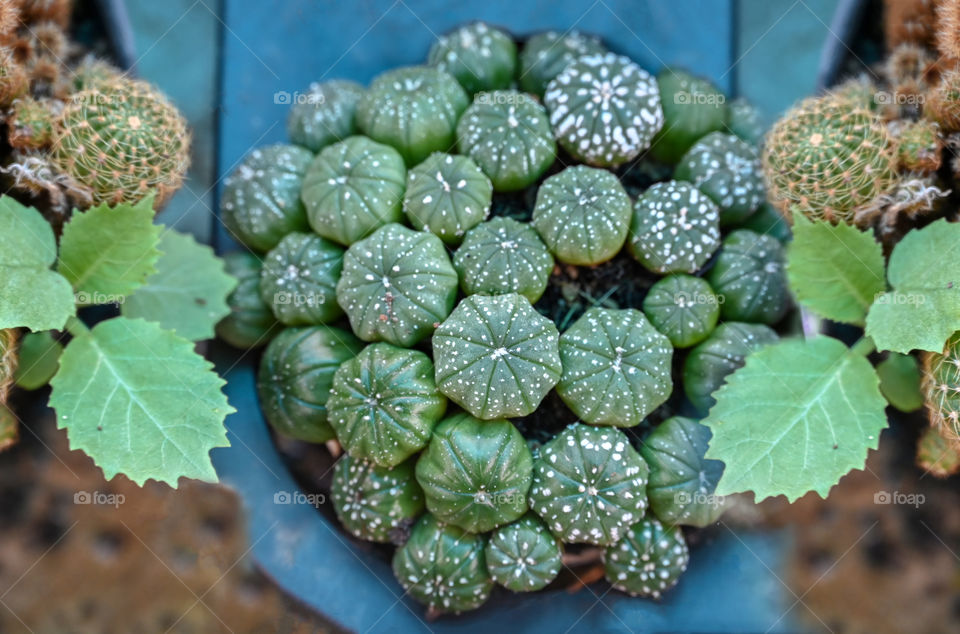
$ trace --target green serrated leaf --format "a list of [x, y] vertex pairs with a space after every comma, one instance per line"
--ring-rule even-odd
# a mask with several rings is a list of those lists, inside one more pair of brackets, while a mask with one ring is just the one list
[[866, 332], [876, 343], [878, 349], [906, 353], [914, 349], [940, 352], [945, 341], [960, 328], [960, 252], [960, 223], [948, 223], [944, 218], [921, 229], [911, 231], [895, 246], [888, 263], [887, 278], [892, 290], [877, 298], [871, 307], [866, 320]]
[[150, 277], [145, 284], [127, 298], [121, 309], [122, 315], [153, 321], [187, 339], [196, 341], [213, 338], [215, 324], [230, 312], [226, 297], [237, 286], [237, 280], [226, 272], [223, 261], [215, 256], [211, 248], [197, 243], [192, 236], [169, 230], [161, 237], [160, 248], [163, 254], [157, 263], [157, 272]]
[[924, 398], [921, 389], [921, 374], [916, 359], [912, 356], [895, 353], [891, 354], [875, 368], [880, 379], [880, 388], [881, 392], [890, 404], [899, 410], [907, 413], [919, 410], [923, 406]]
[[36, 331], [62, 328], [69, 317], [75, 314], [75, 301], [69, 282], [50, 268], [56, 259], [56, 241], [51, 227], [36, 209], [24, 206], [11, 197], [1, 196], [0, 201], [0, 329], [23, 327]]
[[139, 485], [151, 478], [177, 487], [178, 477], [189, 477], [212, 482], [218, 480], [208, 454], [211, 448], [229, 446], [223, 421], [233, 411], [221, 390], [225, 382], [212, 371], [213, 365], [196, 353], [193, 344], [151, 322], [119, 317], [102, 322], [70, 342], [61, 357], [60, 370], [51, 382], [50, 404], [56, 410], [58, 426], [67, 430], [71, 448], [83, 450], [101, 467], [108, 480], [121, 472]]
[[81, 304], [99, 304], [117, 302], [143, 284], [155, 270], [155, 265], [161, 254], [157, 248], [162, 227], [154, 224], [153, 195], [134, 205], [124, 203], [113, 207], [103, 204], [83, 212], [75, 211], [69, 222], [64, 226], [60, 244], [60, 257], [57, 269], [72, 285]]
[[868, 449], [876, 449], [881, 429], [886, 427], [885, 402], [878, 388], [878, 377], [865, 357], [849, 349], [838, 340], [823, 336], [809, 341], [789, 340], [764, 347], [748, 356], [744, 367], [728, 377], [727, 384], [715, 394], [717, 402], [704, 422], [714, 434], [705, 457], [724, 461], [726, 468], [716, 490], [718, 496], [753, 490], [758, 500], [782, 494], [791, 502], [812, 490], [824, 498], [842, 476], [854, 469], [863, 469]]
[[59, 359], [64, 347], [48, 332], [26, 334], [21, 340], [18, 352], [19, 359], [16, 371], [14, 376], [17, 386], [27, 390], [35, 390], [47, 384], [56, 372], [59, 366]]
[[885, 291], [884, 264], [881, 246], [870, 233], [842, 223], [837, 225], [822, 221], [812, 223], [800, 214], [794, 214], [794, 238], [788, 249], [788, 276], [791, 287], [800, 303], [824, 318], [863, 326], [868, 311], [875, 298]]

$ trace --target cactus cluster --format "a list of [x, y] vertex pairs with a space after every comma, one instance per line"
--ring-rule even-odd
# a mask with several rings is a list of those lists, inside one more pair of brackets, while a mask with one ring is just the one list
[[[669, 588], [686, 565], [685, 529], [712, 524], [722, 509], [711, 498], [723, 465], [704, 457], [709, 430], [694, 419], [673, 416], [680, 410], [696, 415], [751, 348], [770, 342], [787, 306], [780, 243], [743, 228], [744, 223], [782, 231], [762, 206], [757, 113], [745, 102], [729, 105], [713, 85], [674, 69], [655, 79], [629, 59], [608, 53], [598, 40], [575, 32], [538, 34], [519, 47], [513, 37], [487, 24], [471, 23], [438, 40], [425, 65], [387, 71], [366, 88], [339, 79], [311, 86], [312, 103], [295, 105], [287, 122], [292, 144], [260, 148], [247, 157], [226, 184], [222, 210], [225, 222], [249, 252], [236, 260], [242, 283], [229, 298], [234, 312], [219, 326], [227, 342], [249, 348], [268, 340], [257, 382], [266, 419], [277, 434], [344, 450], [329, 492], [345, 532], [363, 540], [396, 544], [393, 568], [404, 589], [435, 612], [472, 610], [488, 598], [494, 584], [518, 593], [554, 585], [565, 563], [564, 544], [589, 544], [597, 556], [591, 574], [633, 594], [655, 597]], [[747, 322], [716, 326], [722, 317]], [[660, 141], [666, 154], [646, 151]]]

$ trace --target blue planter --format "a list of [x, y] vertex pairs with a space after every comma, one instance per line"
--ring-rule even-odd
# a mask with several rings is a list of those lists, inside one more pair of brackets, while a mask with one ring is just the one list
[[[227, 395], [239, 412], [227, 419], [231, 447], [213, 451], [213, 461], [223, 481], [237, 490], [247, 507], [253, 555], [263, 570], [288, 592], [346, 628], [358, 631], [489, 632], [497, 628], [521, 632], [704, 631], [797, 631], [797, 625], [784, 616], [796, 599], [780, 580], [789, 539], [787, 534], [750, 534], [720, 528], [709, 541], [694, 548], [690, 567], [678, 586], [659, 602], [629, 598], [599, 582], [574, 594], [544, 591], [530, 596], [499, 593], [478, 611], [425, 624], [422, 607], [405, 595], [382, 556], [348, 536], [310, 505], [276, 503], [298, 488], [273, 445], [254, 393], [256, 355], [214, 348], [215, 361], [228, 380]], [[291, 0], [279, 3], [244, 0], [225, 0], [220, 163], [220, 174], [227, 172], [254, 146], [285, 140], [284, 123], [288, 106], [274, 95], [303, 90], [311, 81], [344, 77], [365, 82], [387, 68], [421, 62], [435, 36], [467, 20], [482, 19], [521, 35], [542, 30], [575, 28], [602, 35], [612, 48], [629, 56], [654, 73], [668, 63], [710, 78], [727, 91], [733, 86], [733, 0], [599, 0], [595, 2], [466, 2], [383, 0], [343, 3]], [[231, 242], [218, 224], [220, 247]]]

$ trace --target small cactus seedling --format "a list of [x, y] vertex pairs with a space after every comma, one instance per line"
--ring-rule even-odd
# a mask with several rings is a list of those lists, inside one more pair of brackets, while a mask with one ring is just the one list
[[238, 285], [226, 299], [231, 312], [216, 325], [216, 332], [219, 337], [234, 347], [246, 349], [266, 345], [279, 330], [277, 321], [270, 306], [263, 301], [259, 291], [262, 263], [257, 257], [247, 251], [235, 251], [227, 254], [224, 258], [227, 273], [238, 280]]
[[288, 135], [292, 142], [315, 153], [332, 144], [344, 140], [357, 132], [355, 119], [357, 105], [363, 93], [363, 88], [355, 82], [343, 80], [334, 80], [325, 82], [311, 84], [302, 99], [293, 104], [288, 115], [286, 126]]
[[651, 154], [658, 160], [671, 164], [677, 163], [697, 141], [712, 132], [723, 130], [728, 115], [723, 94], [708, 81], [693, 76], [685, 72], [668, 68], [658, 74], [657, 83], [661, 97], [664, 122], [651, 147]]
[[598, 38], [572, 30], [562, 34], [555, 31], [548, 31], [534, 35], [527, 40], [519, 57], [520, 64], [518, 81], [522, 90], [542, 98], [549, 82], [553, 79], [571, 63], [580, 57], [605, 53], [606, 49]]
[[416, 477], [424, 491], [428, 510], [440, 520], [474, 533], [486, 532], [517, 519], [527, 511], [527, 495], [532, 479], [532, 457], [522, 434], [507, 420], [481, 421], [467, 414], [460, 414], [441, 422], [435, 429], [430, 443], [417, 462]]
[[655, 328], [668, 337], [674, 348], [688, 348], [706, 339], [715, 328], [720, 314], [720, 300], [714, 293], [708, 282], [700, 278], [682, 274], [675, 274], [660, 280], [651, 287], [643, 302], [643, 310]]
[[723, 503], [714, 493], [725, 466], [721, 461], [704, 458], [711, 435], [709, 428], [690, 418], [676, 416], [663, 421], [644, 440], [639, 451], [651, 470], [647, 491], [651, 509], [658, 519], [672, 525], [686, 525], [704, 527], [716, 522], [723, 511]]
[[456, 245], [462, 241], [465, 232], [483, 221], [489, 213], [493, 189], [491, 181], [470, 157], [438, 153], [433, 154], [420, 164], [410, 170], [408, 174], [403, 206], [407, 219], [415, 228], [432, 232], [447, 244]]
[[343, 263], [344, 251], [340, 246], [314, 234], [295, 232], [287, 235], [265, 257], [260, 280], [260, 292], [262, 300], [269, 305], [279, 321], [288, 326], [311, 325], [332, 322], [344, 314], [337, 303], [336, 287]]
[[674, 181], [654, 184], [635, 203], [631, 228], [632, 239], [628, 243], [631, 254], [648, 270], [658, 273], [694, 273], [704, 265], [720, 245], [719, 210], [715, 203], [689, 183]]
[[257, 388], [262, 410], [267, 420], [275, 430], [287, 436], [310, 442], [324, 442], [333, 438], [334, 434], [328, 422], [326, 405], [335, 372], [343, 362], [354, 357], [362, 349], [362, 343], [348, 331], [324, 326], [286, 329], [274, 338], [266, 349], [261, 360], [257, 381]]
[[528, 592], [542, 589], [554, 580], [562, 567], [562, 545], [549, 531], [545, 525], [533, 513], [529, 513], [517, 521], [497, 529], [491, 534], [485, 550], [487, 568], [494, 581], [500, 585], [514, 592]]
[[960, 70], [952, 69], [942, 73], [938, 82], [928, 93], [925, 105], [925, 113], [940, 125], [943, 130], [950, 132], [960, 130]]
[[383, 342], [369, 345], [355, 357], [343, 363], [335, 374], [327, 403], [328, 419], [344, 449], [352, 456], [371, 461], [382, 467], [394, 467], [425, 447], [430, 440], [433, 429], [446, 411], [447, 399], [435, 389], [433, 364], [428, 356], [421, 351], [399, 348]]
[[790, 299], [785, 270], [782, 245], [774, 238], [743, 229], [739, 229], [730, 233], [724, 240], [722, 249], [713, 268], [709, 272], [707, 278], [718, 297], [722, 297], [721, 315], [724, 320], [774, 324], [783, 317], [789, 306]]
[[459, 275], [461, 285], [466, 295], [479, 294], [495, 295], [517, 293], [534, 303], [544, 294], [555, 262], [535, 230], [527, 224], [505, 217], [497, 217], [468, 231], [463, 243], [454, 254], [453, 263]]
[[620, 542], [607, 548], [604, 554], [606, 577], [613, 587], [634, 596], [658, 598], [675, 585], [689, 564], [689, 550], [680, 528], [676, 526], [667, 528], [655, 518], [646, 518], [630, 528]]
[[347, 453], [339, 458], [335, 467], [331, 487], [331, 497], [337, 517], [346, 529], [357, 538], [373, 542], [386, 543], [394, 541], [396, 531], [412, 524], [424, 512], [424, 493], [414, 477], [414, 459], [409, 460], [391, 468], [378, 467], [374, 463], [354, 458]]
[[38, 150], [50, 146], [53, 140], [53, 128], [54, 120], [62, 107], [62, 103], [54, 100], [39, 100], [29, 97], [25, 97], [14, 101], [7, 120], [8, 130], [8, 139], [11, 146], [21, 150]]
[[343, 272], [337, 287], [337, 300], [347, 314], [352, 328], [360, 338], [369, 341], [385, 341], [401, 346], [411, 346], [431, 335], [438, 324], [448, 316], [454, 305], [458, 286], [457, 274], [440, 239], [433, 234], [415, 231], [398, 224], [387, 224], [369, 237], [352, 245], [344, 257]]
[[944, 437], [939, 428], [930, 426], [924, 429], [918, 441], [916, 456], [916, 461], [918, 466], [938, 478], [945, 478], [960, 472], [960, 448], [955, 440], [951, 441]]
[[309, 230], [305, 209], [300, 197], [304, 176], [314, 158], [312, 152], [299, 147], [287, 145], [272, 145], [253, 150], [224, 182], [221, 204], [221, 219], [232, 236], [253, 250], [264, 252], [271, 250], [290, 232]]
[[454, 31], [438, 38], [429, 51], [428, 63], [450, 73], [470, 95], [481, 91], [505, 89], [511, 85], [517, 64], [517, 50], [513, 39], [507, 34], [482, 22], [477, 22], [459, 27]]
[[609, 171], [583, 166], [572, 166], [546, 179], [538, 190], [532, 220], [533, 225], [557, 259], [570, 264], [587, 265], [599, 264], [612, 258], [620, 251], [627, 237], [632, 213], [631, 200], [617, 178]]
[[442, 392], [477, 418], [486, 420], [530, 415], [560, 378], [562, 368], [558, 348], [558, 332], [553, 322], [539, 314], [525, 297], [512, 293], [498, 296], [472, 295], [463, 300], [435, 332], [433, 339], [437, 384]]
[[414, 527], [408, 541], [395, 552], [392, 564], [394, 574], [408, 594], [434, 611], [456, 613], [477, 608], [489, 598], [493, 583], [487, 570], [484, 552], [487, 537], [480, 535], [469, 534], [454, 526], [444, 524], [428, 513]]
[[728, 322], [720, 325], [707, 339], [692, 350], [685, 361], [683, 372], [683, 387], [688, 398], [695, 408], [701, 412], [707, 412], [715, 402], [712, 395], [725, 381], [727, 376], [743, 366], [746, 356], [763, 345], [775, 342], [779, 339], [775, 332], [766, 325]]
[[626, 532], [628, 527], [642, 518], [647, 507], [646, 490], [649, 469], [641, 456], [634, 450], [625, 434], [615, 428], [599, 428], [575, 422], [541, 448], [534, 464], [534, 481], [529, 494], [531, 507], [544, 521], [557, 537], [568, 543], [615, 544]]
[[631, 309], [616, 310], [592, 307], [560, 337], [559, 349], [563, 372], [556, 389], [562, 400], [582, 420], [590, 424], [624, 427], [635, 426], [668, 398], [672, 390], [671, 367], [673, 349], [668, 339], [654, 328], [639, 310]]
[[890, 134], [874, 113], [838, 98], [829, 96], [805, 100], [777, 122], [768, 135], [763, 154], [763, 165], [771, 201], [788, 217], [796, 210], [811, 219], [860, 224], [870, 219], [877, 210], [878, 198], [892, 190], [895, 183], [896, 149]]
[[924, 352], [923, 361], [924, 370], [922, 383], [929, 420], [932, 426], [936, 428], [943, 437], [955, 446], [960, 448], [960, 333], [956, 333], [945, 343], [942, 353]]
[[51, 159], [59, 172], [87, 190], [94, 204], [137, 203], [152, 191], [156, 191], [155, 206], [160, 208], [180, 186], [190, 162], [189, 151], [190, 137], [185, 120], [176, 108], [147, 82], [119, 78], [73, 96], [56, 121]]
[[727, 116], [726, 129], [745, 142], [755, 147], [761, 145], [767, 129], [763, 122], [761, 112], [744, 98], [738, 98], [731, 101], [727, 106]]
[[692, 183], [718, 205], [720, 210], [720, 222], [723, 226], [740, 224], [755, 211], [765, 199], [765, 188], [760, 160], [755, 148], [735, 136], [719, 132], [714, 132], [697, 141], [680, 160], [673, 178]]
[[428, 67], [406, 67], [385, 72], [374, 80], [359, 102], [357, 108], [357, 122], [360, 129], [373, 140], [392, 146], [399, 151], [408, 166], [417, 165], [435, 151], [449, 151], [456, 143], [456, 124], [468, 104], [469, 98], [455, 78], [444, 70]]
[[556, 137], [560, 143], [572, 156], [591, 165], [606, 167], [616, 166], [634, 158], [649, 147], [655, 135], [663, 127], [664, 119], [659, 90], [654, 78], [627, 58], [611, 53], [582, 56], [569, 65], [548, 84], [544, 99]]
[[936, 172], [941, 167], [943, 142], [939, 132], [939, 127], [936, 123], [922, 119], [915, 121], [906, 121], [896, 128], [895, 134], [897, 141], [898, 164], [901, 170], [916, 174], [930, 174]]
[[369, 235], [380, 226], [403, 219], [402, 207], [406, 181], [406, 170], [402, 157], [395, 149], [364, 137], [355, 136], [325, 148], [310, 165], [304, 178], [301, 196], [305, 205], [310, 225], [321, 236], [348, 246]]
[[520, 190], [536, 182], [555, 161], [556, 146], [546, 112], [543, 107], [527, 94], [511, 90], [502, 90], [479, 95], [463, 114], [457, 126], [457, 143], [459, 151], [473, 159], [490, 178], [496, 191], [505, 192]]

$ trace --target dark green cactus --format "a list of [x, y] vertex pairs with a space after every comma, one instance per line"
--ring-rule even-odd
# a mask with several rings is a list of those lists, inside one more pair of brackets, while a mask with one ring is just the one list
[[491, 534], [485, 550], [487, 569], [495, 582], [514, 592], [528, 592], [542, 589], [554, 580], [562, 567], [562, 544], [552, 535], [544, 524], [533, 513], [529, 513], [517, 521], [499, 528]]
[[403, 206], [406, 217], [415, 228], [432, 232], [447, 244], [456, 245], [461, 242], [466, 231], [477, 225], [487, 217], [491, 206], [492, 184], [489, 179], [470, 157], [452, 155], [437, 152], [409, 171]]
[[363, 87], [353, 81], [333, 80], [320, 83], [313, 83], [304, 94], [297, 96], [302, 98], [293, 104], [288, 115], [286, 126], [288, 135], [292, 142], [317, 153], [329, 145], [343, 140], [355, 134], [357, 130], [355, 121], [357, 105], [364, 91]]
[[333, 322], [343, 314], [336, 300], [336, 285], [342, 269], [344, 252], [341, 247], [317, 235], [295, 232], [287, 235], [265, 257], [260, 279], [260, 292], [262, 300], [270, 307], [279, 321], [288, 326], [309, 325]]
[[657, 84], [661, 95], [664, 123], [651, 148], [651, 154], [657, 159], [666, 163], [675, 164], [701, 138], [712, 132], [724, 129], [727, 117], [726, 97], [708, 81], [693, 76], [681, 70], [666, 68], [657, 75]]
[[517, 64], [517, 50], [513, 39], [507, 34], [482, 22], [475, 22], [463, 26], [437, 39], [429, 50], [428, 63], [452, 74], [469, 94], [487, 90], [495, 90], [508, 88], [512, 82]]
[[555, 78], [565, 67], [578, 58], [587, 55], [606, 53], [606, 49], [598, 38], [572, 30], [561, 33], [554, 31], [548, 31], [534, 35], [526, 41], [519, 57], [519, 73], [518, 82], [523, 90], [542, 98], [549, 82]]
[[227, 272], [238, 280], [238, 285], [226, 299], [231, 312], [216, 325], [216, 334], [231, 345], [238, 348], [252, 348], [266, 345], [279, 330], [279, 326], [270, 306], [264, 302], [260, 294], [260, 282], [262, 263], [257, 257], [247, 251], [239, 251], [226, 254], [224, 260]]
[[774, 324], [782, 318], [788, 309], [790, 300], [785, 270], [782, 245], [774, 238], [743, 229], [732, 231], [724, 240], [722, 248], [714, 266], [707, 274], [707, 278], [718, 297], [722, 298], [721, 315], [724, 320]]
[[606, 577], [613, 587], [634, 596], [658, 598], [676, 584], [689, 562], [689, 551], [680, 527], [664, 527], [656, 518], [647, 518], [632, 526], [620, 542], [607, 548], [604, 554]]
[[676, 274], [661, 279], [651, 287], [643, 302], [643, 310], [655, 328], [668, 337], [675, 348], [688, 348], [704, 340], [715, 329], [720, 313], [720, 300], [714, 293], [708, 282], [700, 278], [682, 274]]
[[339, 458], [335, 467], [331, 487], [331, 497], [337, 517], [347, 530], [356, 537], [364, 540], [383, 543], [395, 541], [397, 532], [410, 525], [421, 515], [424, 509], [423, 491], [415, 479], [413, 458], [392, 468], [380, 467], [371, 462], [354, 458], [347, 453]]

